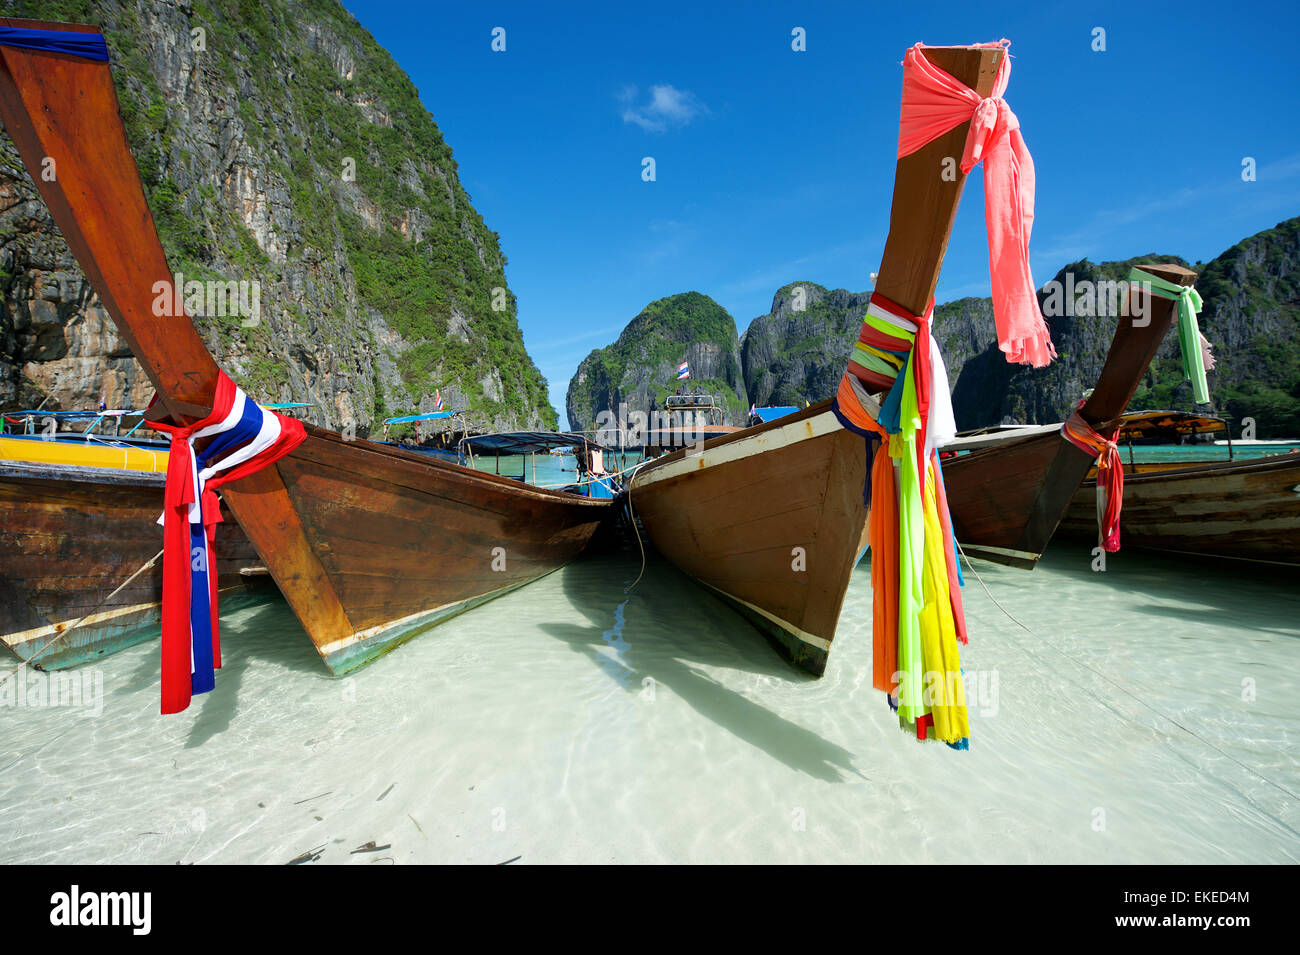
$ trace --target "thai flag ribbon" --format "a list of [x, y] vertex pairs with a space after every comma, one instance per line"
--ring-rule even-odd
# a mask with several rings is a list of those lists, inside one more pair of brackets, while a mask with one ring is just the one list
[[[225, 373], [220, 371], [210, 415], [186, 427], [151, 421], [150, 426], [171, 436], [164, 500], [164, 551], [161, 658], [162, 714], [184, 711], [194, 695], [214, 689], [216, 669], [221, 667], [217, 598], [217, 577], [214, 545], [216, 526], [222, 519], [216, 490], [223, 485], [268, 466], [291, 452], [307, 436], [301, 422], [260, 408]], [[204, 439], [212, 439], [198, 451], [194, 445]]]

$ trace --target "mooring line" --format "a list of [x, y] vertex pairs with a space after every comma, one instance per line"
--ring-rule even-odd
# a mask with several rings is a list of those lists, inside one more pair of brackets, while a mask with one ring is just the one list
[[625, 594], [630, 594], [642, 578], [646, 567], [646, 557], [644, 547], [632, 504], [632, 479], [643, 462], [641, 462], [631, 468], [631, 474], [627, 480], [627, 503], [629, 519], [638, 543], [641, 559], [640, 571], [632, 584], [625, 588]]

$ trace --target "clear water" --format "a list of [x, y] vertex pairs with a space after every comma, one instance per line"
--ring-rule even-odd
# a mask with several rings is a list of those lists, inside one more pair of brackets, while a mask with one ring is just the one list
[[[819, 682], [792, 670], [733, 611], [654, 557], [631, 595], [623, 591], [641, 567], [636, 550], [581, 561], [429, 632], [346, 679], [329, 678], [289, 608], [278, 598], [224, 616], [226, 660], [215, 690], [175, 717], [158, 716], [158, 645], [139, 645], [80, 672], [103, 689], [97, 707], [0, 706], [0, 862], [286, 862], [314, 848], [321, 863], [519, 862], [1294, 862], [1299, 859], [1300, 595], [1293, 577], [1122, 553], [1095, 574], [1087, 550], [1056, 545], [1032, 573], [975, 562], [992, 595], [1034, 633], [1012, 624], [971, 574], [965, 591], [973, 643], [962, 655], [972, 690], [972, 749], [964, 754], [906, 737], [871, 684], [870, 577], [865, 563], [854, 575], [827, 676]], [[351, 854], [373, 840], [383, 851]]]
[[[570, 455], [537, 454], [533, 456], [503, 456], [499, 458], [476, 456], [472, 466], [479, 470], [524, 480], [528, 483], [548, 487], [560, 487], [577, 482], [576, 459]], [[629, 452], [625, 455], [605, 454], [604, 465], [607, 472], [619, 471], [634, 464], [640, 459], [638, 455]]]
[[[1184, 445], [1155, 445], [1133, 446], [1132, 459], [1139, 463], [1152, 463], [1178, 461], [1201, 462], [1230, 460], [1227, 445], [1203, 444]], [[1276, 444], [1254, 445], [1235, 444], [1232, 448], [1231, 460], [1250, 460], [1272, 455], [1289, 453], [1300, 449], [1300, 442], [1289, 445]], [[1123, 444], [1121, 451], [1125, 463], [1130, 462], [1130, 448]]]

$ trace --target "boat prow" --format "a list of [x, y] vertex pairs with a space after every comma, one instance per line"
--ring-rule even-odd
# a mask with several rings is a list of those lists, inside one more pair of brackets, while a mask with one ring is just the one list
[[824, 672], [851, 573], [866, 546], [866, 509], [862, 494], [867, 472], [866, 442], [842, 427], [827, 401], [784, 418], [704, 442], [700, 449], [683, 448], [646, 464], [634, 475], [629, 501], [657, 549], [680, 569], [736, 606], [791, 661], [818, 676]]
[[[1065, 439], [1059, 424], [978, 436], [964, 444], [975, 449], [943, 460], [943, 474], [954, 531], [966, 554], [1022, 568], [1035, 567], [1097, 457]], [[1133, 290], [1149, 300], [1127, 310], [1129, 315], [1148, 315], [1144, 325], [1119, 316], [1110, 349], [1094, 388], [1077, 414], [1104, 439], [1113, 436], [1126, 407], [1176, 316], [1172, 300]], [[1141, 270], [1184, 287], [1193, 285], [1197, 274], [1177, 265], [1143, 265]], [[961, 448], [961, 439], [948, 448]]]
[[[579, 554], [602, 521], [614, 511], [612, 500], [537, 488], [423, 455], [310, 427], [305, 440], [276, 462], [223, 488], [221, 494], [328, 666], [335, 674], [354, 668], [445, 619], [548, 573]], [[157, 421], [187, 426], [212, 414], [220, 371], [186, 314], [161, 318], [152, 313], [153, 288], [173, 282], [127, 141], [103, 41], [93, 26], [0, 19], [6, 27], [75, 34], [84, 52], [0, 44], [0, 117], [66, 241], [158, 393]], [[39, 174], [48, 160], [59, 170], [56, 179]]]

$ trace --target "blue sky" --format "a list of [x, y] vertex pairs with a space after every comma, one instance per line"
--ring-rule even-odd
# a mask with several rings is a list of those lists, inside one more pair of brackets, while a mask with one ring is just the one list
[[[1020, 4], [840, 3], [431, 4], [398, 0], [345, 0], [345, 4], [407, 71], [454, 151], [463, 183], [489, 227], [500, 234], [527, 348], [547, 378], [562, 425], [567, 381], [586, 353], [610, 341], [651, 300], [690, 289], [708, 293], [731, 312], [740, 332], [769, 309], [775, 289], [795, 279], [865, 291], [884, 245], [893, 179], [902, 55], [915, 41], [947, 46], [1009, 37], [1014, 61], [1006, 99], [1018, 115], [1038, 172], [1037, 210], [1030, 255], [1040, 286], [1068, 261], [1115, 259], [1159, 251], [1202, 261], [1300, 211], [1300, 86], [1295, 63], [1299, 15], [1294, 3], [1184, 3], [1163, 13], [1148, 5], [1041, 2]], [[989, 293], [981, 181], [974, 174], [963, 198], [937, 294], [938, 301]], [[1256, 160], [1257, 181], [1242, 182], [1243, 158]], [[806, 52], [791, 50], [793, 28], [806, 30]], [[645, 156], [655, 158], [656, 182], [640, 178]], [[505, 28], [506, 52], [490, 49], [495, 27]], [[1105, 52], [1092, 50], [1096, 27], [1105, 29]]]

